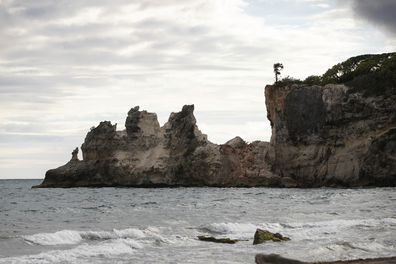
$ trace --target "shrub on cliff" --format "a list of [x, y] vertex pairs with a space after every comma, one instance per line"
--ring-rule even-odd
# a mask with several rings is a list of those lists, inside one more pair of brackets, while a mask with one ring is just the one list
[[364, 92], [364, 96], [379, 95], [384, 95], [388, 90], [393, 90], [392, 94], [396, 94], [396, 53], [385, 53], [374, 55], [370, 54], [353, 57], [341, 63], [339, 63], [328, 70], [326, 72], [322, 77], [321, 85], [325, 85], [330, 83], [339, 84], [345, 84], [348, 86], [353, 87], [349, 92]]
[[322, 81], [322, 77], [320, 76], [314, 75], [310, 75], [312, 76], [309, 76], [301, 83], [306, 84], [310, 86], [315, 85], [320, 85], [320, 84]]
[[313, 75], [309, 76], [303, 81], [288, 76], [280, 80], [275, 83], [276, 87], [294, 84], [306, 84], [310, 86], [315, 85], [323, 86], [327, 84], [344, 84], [353, 88], [349, 90], [350, 93], [363, 92], [365, 96], [382, 95], [386, 95], [387, 97], [396, 96], [396, 53], [386, 53], [382, 54], [369, 54], [352, 57], [345, 61], [335, 65], [320, 76]]
[[287, 76], [283, 78], [274, 84], [278, 87], [280, 87], [288, 85], [297, 84], [302, 84], [302, 81], [300, 79], [296, 79], [292, 77], [288, 76]]

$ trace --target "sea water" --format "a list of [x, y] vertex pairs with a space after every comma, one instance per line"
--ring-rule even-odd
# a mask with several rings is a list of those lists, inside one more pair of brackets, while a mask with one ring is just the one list
[[[0, 263], [254, 263], [254, 256], [259, 253], [265, 254], [276, 253], [284, 257], [307, 261], [323, 261], [396, 256], [396, 188], [367, 188], [345, 189], [324, 188], [316, 189], [240, 188], [160, 188], [156, 189], [134, 188], [110, 188], [30, 189], [32, 185], [40, 184], [42, 180], [0, 180]], [[268, 242], [253, 246], [253, 237], [257, 228], [263, 229], [290, 237], [292, 241]], [[201, 241], [196, 237], [201, 235], [242, 240], [234, 244], [221, 244]]]

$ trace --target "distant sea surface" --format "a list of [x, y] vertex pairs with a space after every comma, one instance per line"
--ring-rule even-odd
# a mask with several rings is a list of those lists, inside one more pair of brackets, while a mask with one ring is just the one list
[[[308, 262], [396, 256], [396, 188], [318, 189], [237, 188], [162, 188], [154, 189], [132, 188], [107, 188], [31, 189], [31, 186], [40, 184], [43, 180], [0, 180], [0, 263], [254, 263], [254, 255], [275, 253], [285, 257]], [[274, 242], [252, 245], [256, 228], [264, 229], [290, 237], [292, 241]], [[221, 244], [201, 241], [196, 237], [201, 235], [244, 240], [233, 244]]]

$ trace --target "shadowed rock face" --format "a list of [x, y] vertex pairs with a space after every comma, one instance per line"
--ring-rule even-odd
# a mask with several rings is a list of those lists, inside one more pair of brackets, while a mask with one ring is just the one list
[[292, 93], [288, 93], [285, 98], [285, 111], [284, 113], [287, 117], [287, 131], [289, 136], [291, 140], [295, 141], [304, 135], [308, 136], [314, 131], [322, 128], [325, 122], [324, 103], [322, 99], [322, 90], [315, 88], [307, 88], [305, 89], [299, 89]]
[[88, 133], [81, 147], [83, 160], [78, 160], [76, 149], [71, 160], [65, 165], [47, 172], [43, 183], [37, 187], [124, 186], [142, 187], [189, 186], [253, 187], [258, 186], [285, 187], [354, 186], [396, 186], [396, 102], [391, 98], [386, 99], [381, 97], [363, 98], [361, 94], [348, 94], [348, 87], [343, 85], [311, 86], [297, 85], [278, 87], [268, 85], [265, 89], [267, 116], [271, 123], [272, 131], [271, 142], [254, 141], [248, 145], [238, 136], [221, 146], [207, 140], [207, 136], [201, 133], [196, 124], [193, 105], [185, 105], [179, 113], [171, 113], [167, 123], [160, 127], [155, 113], [140, 111], [138, 107], [132, 108], [128, 113], [123, 131], [117, 131], [116, 126], [107, 121], [102, 122]]
[[391, 99], [384, 99], [380, 97], [363, 98], [361, 94], [348, 94], [348, 87], [341, 85], [313, 86], [293, 85], [283, 87], [267, 86], [265, 90], [267, 111], [267, 115], [272, 127], [271, 147], [267, 151], [266, 162], [271, 165], [271, 171], [283, 179], [289, 178], [289, 186], [313, 187], [320, 186], [396, 186], [396, 155], [395, 151], [396, 129], [396, 102]]

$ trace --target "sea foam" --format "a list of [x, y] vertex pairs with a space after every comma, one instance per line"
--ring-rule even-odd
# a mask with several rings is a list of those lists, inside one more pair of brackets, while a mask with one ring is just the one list
[[0, 259], [0, 263], [11, 263], [15, 264], [24, 263], [38, 263], [42, 264], [53, 263], [85, 263], [88, 258], [92, 261], [92, 258], [101, 257], [111, 258], [119, 255], [126, 254], [133, 254], [136, 249], [141, 249], [142, 247], [140, 244], [132, 239], [116, 239], [109, 241], [104, 241], [98, 244], [94, 245], [83, 244], [72, 249], [66, 250], [54, 250], [39, 254], [35, 255], [27, 255], [25, 256]]
[[141, 238], [145, 236], [143, 232], [137, 229], [130, 228], [132, 229], [117, 230], [115, 229], [112, 231], [86, 231], [64, 230], [53, 233], [41, 233], [28, 236], [22, 236], [25, 240], [36, 244], [43, 245], [49, 245], [76, 244], [80, 243], [83, 239], [90, 240], [103, 240], [124, 238]]

